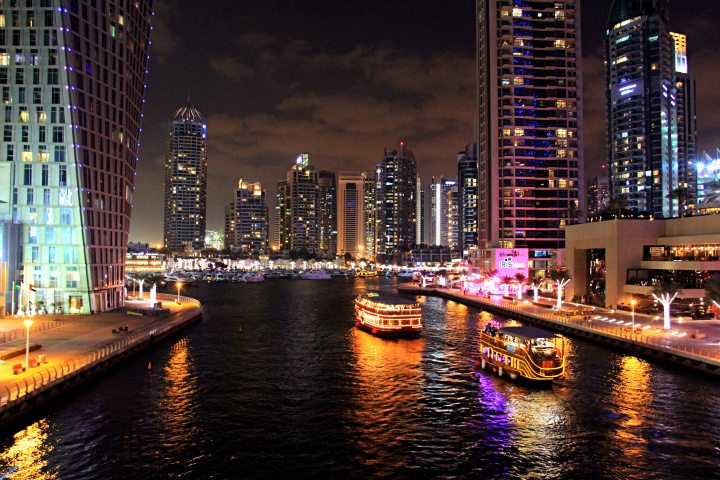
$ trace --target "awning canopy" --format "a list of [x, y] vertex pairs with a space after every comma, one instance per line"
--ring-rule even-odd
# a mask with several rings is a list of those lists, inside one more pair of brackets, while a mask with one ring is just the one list
[[528, 339], [547, 338], [556, 338], [556, 335], [552, 333], [535, 327], [529, 326], [516, 326], [514, 327], [503, 327], [499, 329], [500, 333]]

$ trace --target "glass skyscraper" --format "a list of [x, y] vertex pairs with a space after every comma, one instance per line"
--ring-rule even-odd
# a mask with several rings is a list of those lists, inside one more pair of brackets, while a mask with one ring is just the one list
[[[5, 310], [23, 308], [82, 313], [112, 309], [123, 305], [124, 267], [139, 146], [140, 124], [147, 69], [152, 4], [151, 0], [94, 2], [38, 0], [0, 2], [0, 87], [4, 112], [2, 119], [3, 140], [0, 149], [0, 272]], [[12, 285], [21, 285], [19, 295]]]
[[678, 150], [677, 90], [675, 82], [675, 53], [674, 42], [669, 31], [668, 0], [614, 0], [607, 27], [606, 50], [607, 67], [609, 175], [612, 197], [624, 196], [629, 209], [648, 212], [657, 217], [670, 217], [676, 214], [677, 203], [669, 198], [672, 191], [682, 185], [679, 177]]
[[201, 113], [189, 101], [186, 105], [177, 110], [170, 121], [170, 132], [166, 162], [164, 220], [164, 245], [166, 249], [175, 252], [203, 249], [206, 226], [207, 178], [206, 122]]
[[580, 101], [581, 57], [580, 2], [573, 0], [477, 0], [478, 134], [478, 243], [480, 259], [475, 264], [480, 270], [489, 268], [489, 248], [528, 248], [530, 271], [544, 270], [557, 264], [564, 248], [564, 227], [571, 212], [584, 207], [582, 140], [582, 106]]
[[461, 253], [468, 250], [470, 247], [478, 245], [478, 230], [477, 226], [478, 218], [478, 170], [477, 145], [473, 143], [467, 145], [464, 151], [459, 152], [457, 156], [458, 166], [458, 246]]

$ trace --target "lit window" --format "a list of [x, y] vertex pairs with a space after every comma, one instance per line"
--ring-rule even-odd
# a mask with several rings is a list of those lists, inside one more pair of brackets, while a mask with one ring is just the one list
[[520, 128], [515, 128], [514, 131], [514, 136], [523, 136], [524, 134], [524, 129]]
[[564, 39], [558, 39], [554, 41], [554, 46], [557, 48], [564, 48], [566, 47], [566, 43]]
[[561, 129], [557, 129], [557, 137], [560, 138], [566, 138], [568, 135], [568, 131], [565, 129], [559, 128]]

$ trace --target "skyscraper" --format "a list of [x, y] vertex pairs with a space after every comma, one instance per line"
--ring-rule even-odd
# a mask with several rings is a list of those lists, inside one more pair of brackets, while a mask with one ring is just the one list
[[364, 225], [365, 231], [364, 235], [365, 247], [365, 258], [371, 260], [375, 260], [376, 250], [376, 214], [375, 191], [375, 181], [373, 173], [368, 173], [363, 173], [364, 185]]
[[334, 258], [337, 253], [338, 245], [337, 188], [336, 177], [335, 172], [320, 170], [318, 180], [317, 219], [319, 242], [319, 251], [327, 258]]
[[[144, 0], [129, 3], [112, 0], [82, 4], [82, 17], [75, 2], [42, 0], [35, 2], [1, 2], [0, 11], [5, 39], [0, 47], [0, 88], [5, 114], [1, 119], [4, 140], [0, 146], [0, 290], [6, 313], [15, 299], [21, 308], [30, 305], [62, 308], [65, 312], [82, 313], [112, 309], [123, 305], [124, 269], [139, 144], [140, 125], [147, 66], [152, 1]], [[19, 298], [13, 291], [13, 283], [26, 285]]]
[[671, 192], [679, 186], [679, 175], [677, 137], [677, 91], [675, 77], [675, 52], [674, 43], [668, 29], [669, 15], [667, 0], [614, 0], [608, 22], [606, 44], [607, 57], [608, 133], [611, 196], [624, 196], [630, 209], [649, 212], [657, 217], [670, 217], [676, 212], [676, 203], [669, 198]]
[[360, 258], [365, 255], [365, 244], [364, 205], [365, 201], [364, 188], [364, 176], [362, 172], [339, 172], [337, 179], [337, 255], [341, 256], [348, 253], [355, 257]]
[[564, 245], [564, 226], [571, 210], [584, 207], [582, 143], [582, 108], [580, 100], [581, 60], [580, 2], [573, 0], [522, 1], [508, 0], [477, 0], [478, 131], [478, 237], [480, 258], [475, 266], [489, 269], [489, 247], [529, 248], [529, 269], [542, 270], [557, 264]]
[[477, 226], [478, 218], [478, 172], [477, 145], [473, 143], [467, 145], [464, 151], [458, 153], [457, 157], [458, 167], [458, 229], [459, 233], [458, 240], [458, 248], [461, 253], [478, 244], [478, 230]]
[[415, 244], [418, 245], [425, 243], [425, 192], [423, 188], [421, 179], [418, 176], [416, 184], [416, 233]]
[[416, 236], [416, 184], [417, 180], [416, 161], [413, 152], [401, 141], [397, 150], [386, 149], [383, 161], [377, 164], [375, 189], [377, 212], [378, 238], [376, 256], [384, 261], [392, 261], [401, 258], [402, 252], [408, 249], [414, 244]]
[[225, 206], [224, 213], [224, 234], [223, 236], [225, 249], [232, 250], [236, 235], [236, 225], [235, 202], [234, 200]]
[[593, 178], [588, 187], [587, 197], [588, 213], [591, 216], [598, 215], [603, 208], [609, 205], [610, 197], [610, 193], [609, 178], [606, 176], [599, 176]]
[[203, 249], [206, 225], [207, 171], [206, 126], [204, 116], [190, 102], [176, 111], [171, 120], [169, 140], [165, 168], [164, 239], [164, 247], [172, 252]]
[[457, 206], [453, 209], [451, 209], [452, 196], [453, 190], [457, 199], [457, 181], [450, 179], [432, 177], [429, 187], [430, 205], [430, 244], [438, 246], [448, 246], [452, 248], [456, 247], [457, 239], [457, 234], [451, 228], [451, 222], [455, 230], [457, 227], [457, 219], [452, 219], [451, 211], [457, 212]]
[[286, 180], [278, 182], [277, 200], [278, 204], [278, 217], [279, 249], [300, 252], [317, 253], [319, 249], [319, 234], [317, 210], [318, 192], [318, 173], [309, 161], [309, 153], [301, 153], [287, 173]]
[[674, 42], [675, 68], [675, 79], [678, 132], [677, 137], [678, 159], [678, 187], [687, 190], [687, 198], [684, 202], [686, 206], [697, 203], [697, 132], [695, 86], [695, 79], [688, 71], [687, 43], [685, 34], [670, 32]]
[[246, 256], [255, 256], [267, 253], [268, 249], [268, 213], [266, 201], [266, 193], [259, 180], [241, 178], [238, 182], [234, 200], [231, 205], [231, 234], [230, 243], [225, 246]]

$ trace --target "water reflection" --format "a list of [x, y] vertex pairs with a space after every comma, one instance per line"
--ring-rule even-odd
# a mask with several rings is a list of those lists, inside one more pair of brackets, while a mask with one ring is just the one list
[[617, 409], [616, 426], [611, 439], [613, 449], [622, 450], [623, 454], [633, 456], [640, 461], [646, 450], [647, 441], [643, 433], [652, 403], [653, 397], [650, 387], [650, 366], [646, 361], [630, 356], [622, 356], [619, 364], [617, 380], [612, 389], [611, 398]]
[[378, 338], [354, 328], [350, 336], [355, 359], [355, 391], [353, 421], [357, 426], [352, 429], [354, 433], [352, 440], [360, 454], [357, 459], [360, 463], [381, 465], [385, 469], [404, 463], [404, 459], [397, 455], [398, 451], [414, 434], [414, 427], [419, 426], [416, 414], [422, 395], [423, 373], [421, 367], [421, 361], [425, 345], [424, 338], [391, 340]]
[[184, 338], [173, 345], [170, 350], [170, 356], [162, 372], [164, 391], [160, 398], [160, 410], [162, 417], [162, 422], [165, 430], [162, 436], [162, 441], [167, 445], [178, 445], [188, 441], [189, 437], [193, 434], [196, 405], [197, 395], [196, 376], [190, 370], [192, 360], [189, 350], [189, 339]]
[[15, 434], [13, 444], [4, 450], [0, 456], [0, 464], [2, 468], [0, 472], [0, 478], [16, 480], [50, 480], [59, 478], [56, 468], [48, 469], [48, 457], [53, 450], [52, 446], [48, 441], [48, 423], [44, 420], [40, 420]]

